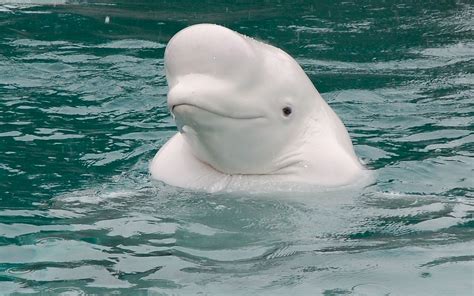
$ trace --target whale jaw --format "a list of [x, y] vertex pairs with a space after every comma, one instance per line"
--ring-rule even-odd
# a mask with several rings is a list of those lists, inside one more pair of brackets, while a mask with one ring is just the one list
[[268, 156], [278, 151], [268, 153], [273, 147], [267, 147], [265, 143], [258, 145], [254, 144], [262, 140], [261, 130], [264, 130], [268, 124], [268, 120], [264, 116], [250, 117], [244, 117], [236, 118], [214, 113], [204, 109], [190, 105], [179, 105], [174, 108], [175, 118], [179, 131], [184, 140], [190, 148], [191, 153], [200, 160], [222, 173], [231, 175], [236, 174], [265, 174], [274, 170], [273, 163], [273, 159]]

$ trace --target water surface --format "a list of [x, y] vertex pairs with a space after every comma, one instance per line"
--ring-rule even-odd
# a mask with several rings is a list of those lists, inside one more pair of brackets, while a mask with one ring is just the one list
[[[296, 1], [258, 4], [179, 1], [175, 2], [101, 0], [97, 1], [0, 1], [0, 290], [3, 294], [32, 293], [79, 295], [84, 294], [221, 295], [472, 295], [474, 287], [474, 159], [473, 43], [474, 7], [467, 1], [363, 1], [353, 2], [317, 1]], [[150, 180], [147, 165], [156, 152], [177, 130], [167, 110], [163, 55], [167, 40], [180, 29], [198, 22], [218, 23], [281, 48], [296, 58], [327, 101], [346, 124], [358, 155], [376, 173], [376, 183], [359, 191], [341, 191], [301, 195], [293, 193], [258, 196], [246, 194], [205, 194], [175, 188]]]

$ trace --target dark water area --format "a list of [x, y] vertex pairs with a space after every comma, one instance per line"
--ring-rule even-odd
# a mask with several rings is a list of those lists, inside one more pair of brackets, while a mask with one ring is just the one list
[[[474, 7], [470, 1], [267, 1], [255, 3], [239, 1], [0, 1], [0, 294], [36, 293], [73, 295], [100, 294], [147, 295], [446, 295], [472, 295], [474, 291], [474, 34]], [[166, 105], [167, 88], [162, 57], [168, 40], [183, 27], [202, 22], [220, 24], [285, 50], [298, 61], [322, 95], [345, 123], [359, 157], [375, 172], [376, 183], [359, 191], [321, 192], [310, 194], [206, 194], [175, 188], [150, 180], [148, 164], [158, 149], [177, 131]]]

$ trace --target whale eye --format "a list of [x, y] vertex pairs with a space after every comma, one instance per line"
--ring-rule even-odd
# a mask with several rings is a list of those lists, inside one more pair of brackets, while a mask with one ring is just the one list
[[286, 106], [286, 108], [285, 106], [282, 110], [284, 116], [287, 117], [292, 113], [292, 111], [291, 107]]

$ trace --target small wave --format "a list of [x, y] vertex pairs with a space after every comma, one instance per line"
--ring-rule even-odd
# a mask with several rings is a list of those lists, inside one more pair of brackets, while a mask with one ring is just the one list
[[122, 40], [114, 41], [107, 43], [96, 46], [98, 48], [122, 49], [146, 49], [165, 48], [166, 44], [159, 43], [155, 42], [142, 40], [129, 39], [126, 39]]

